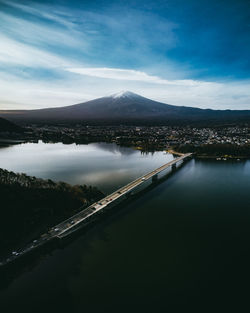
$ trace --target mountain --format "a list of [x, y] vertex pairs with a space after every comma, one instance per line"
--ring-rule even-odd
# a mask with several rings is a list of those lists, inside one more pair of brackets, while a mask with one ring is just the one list
[[0, 132], [22, 132], [23, 130], [22, 128], [7, 120], [3, 118], [0, 118]]
[[41, 121], [45, 122], [54, 121], [59, 121], [68, 122], [77, 121], [101, 123], [153, 123], [171, 123], [209, 122], [227, 122], [250, 121], [250, 110], [221, 110], [201, 109], [189, 107], [171, 105], [154, 101], [131, 92], [125, 91], [106, 97], [96, 99], [82, 103], [64, 107], [52, 108], [33, 110], [7, 111], [0, 111], [0, 116], [6, 117], [13, 121], [24, 121], [28, 122]]

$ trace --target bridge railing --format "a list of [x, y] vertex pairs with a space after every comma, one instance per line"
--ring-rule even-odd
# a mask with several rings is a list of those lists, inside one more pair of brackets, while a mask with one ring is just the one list
[[60, 223], [53, 227], [54, 228], [56, 228], [64, 225], [64, 224], [69, 222], [77, 217], [81, 216], [81, 215], [85, 209], [89, 209], [93, 208], [94, 209], [96, 204], [99, 202], [105, 201], [105, 199], [107, 199], [117, 194], [118, 193], [123, 191], [124, 194], [124, 189], [128, 188], [128, 190], [130, 186], [137, 181], [138, 181], [142, 180], [145, 176], [150, 175], [155, 171], [157, 171], [161, 169], [162, 167], [166, 166], [166, 168], [171, 165], [176, 163], [192, 155], [191, 153], [188, 153], [169, 162], [150, 172], [146, 173], [125, 185], [103, 198], [98, 201], [95, 202], [89, 206]]

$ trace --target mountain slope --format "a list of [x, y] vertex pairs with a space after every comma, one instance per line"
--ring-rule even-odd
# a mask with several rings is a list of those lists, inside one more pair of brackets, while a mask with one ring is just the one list
[[3, 118], [0, 118], [0, 132], [22, 132], [23, 130], [22, 128], [7, 120]]
[[7, 117], [12, 120], [17, 121], [25, 120], [30, 121], [37, 121], [41, 120], [45, 121], [71, 121], [75, 120], [80, 121], [104, 121], [108, 122], [139, 121], [159, 121], [164, 122], [178, 121], [182, 122], [187, 121], [204, 121], [208, 120], [219, 121], [227, 121], [250, 120], [250, 110], [244, 110], [240, 111], [232, 110], [206, 110], [189, 107], [183, 107], [166, 104], [155, 101], [149, 99], [128, 91], [115, 94], [108, 97], [104, 97], [78, 104], [64, 107], [34, 110], [12, 111], [0, 111], [0, 116]]

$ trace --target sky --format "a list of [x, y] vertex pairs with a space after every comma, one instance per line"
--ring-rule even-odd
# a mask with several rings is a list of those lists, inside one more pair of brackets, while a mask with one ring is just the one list
[[128, 90], [158, 101], [174, 105], [218, 109], [250, 109], [250, 0], [156, 0], [152, 1], [142, 0], [82, 0], [30, 1], [0, 0], [0, 109], [32, 109], [70, 105], [113, 94], [122, 90]]

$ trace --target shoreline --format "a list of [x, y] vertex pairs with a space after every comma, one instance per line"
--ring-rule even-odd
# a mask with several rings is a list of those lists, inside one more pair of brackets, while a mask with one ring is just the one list
[[[119, 144], [118, 142], [98, 141], [94, 141], [96, 140], [92, 141], [87, 142], [89, 143], [84, 143], [72, 142], [78, 145], [87, 145], [93, 143], [116, 143], [118, 146], [123, 147], [134, 148], [132, 149], [138, 150], [142, 152], [155, 152], [160, 151], [168, 153], [179, 156], [183, 156], [185, 153], [174, 150], [175, 149], [168, 148], [158, 147], [160, 148], [154, 147], [154, 149], [146, 149], [142, 146], [129, 145]], [[44, 143], [62, 143], [66, 145], [68, 145], [62, 141], [45, 141], [42, 139], [34, 139], [18, 140], [0, 139], [0, 148], [13, 145], [27, 143], [37, 143], [41, 140]], [[217, 159], [221, 158], [222, 161], [226, 161], [222, 159], [233, 160], [242, 159], [247, 160], [245, 159], [250, 159], [250, 156], [239, 155], [235, 156], [231, 155], [220, 155], [198, 154], [197, 155], [195, 151], [193, 152], [191, 151], [196, 159]]]
[[234, 160], [240, 160], [244, 159], [245, 160], [250, 159], [250, 157], [248, 156], [220, 156], [204, 155], [195, 155], [194, 153], [194, 157], [198, 159], [211, 159], [219, 161], [223, 161]]

